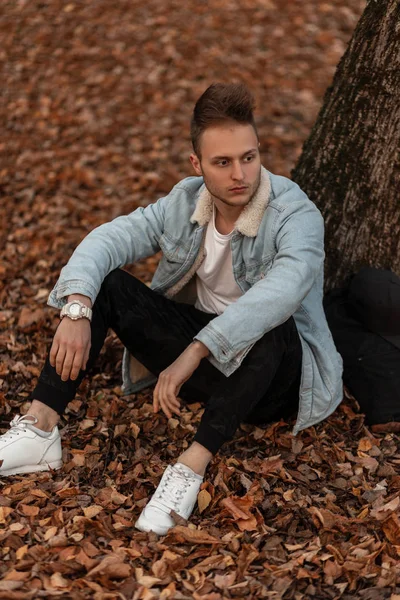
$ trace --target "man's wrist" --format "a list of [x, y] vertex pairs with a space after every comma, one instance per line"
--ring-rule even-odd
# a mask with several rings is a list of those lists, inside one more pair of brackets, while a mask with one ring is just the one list
[[91, 299], [87, 296], [80, 294], [72, 294], [68, 296], [67, 301], [68, 303], [77, 300], [81, 302], [90, 308], [92, 308], [92, 303]]
[[201, 358], [207, 357], [210, 353], [209, 349], [205, 344], [198, 340], [194, 340], [190, 345], [191, 349], [197, 353]]

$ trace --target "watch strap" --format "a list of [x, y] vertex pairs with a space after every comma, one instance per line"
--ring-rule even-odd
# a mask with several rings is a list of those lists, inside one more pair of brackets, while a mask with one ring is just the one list
[[[87, 318], [90, 322], [92, 318], [92, 309], [79, 300], [72, 300], [64, 305], [61, 311], [60, 315], [61, 319], [66, 316], [73, 320], [77, 320], [83, 318]], [[73, 305], [79, 305], [80, 309], [78, 314], [72, 314], [70, 311], [70, 307]]]

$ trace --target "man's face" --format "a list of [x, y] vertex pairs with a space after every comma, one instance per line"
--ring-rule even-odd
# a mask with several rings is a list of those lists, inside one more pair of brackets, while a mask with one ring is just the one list
[[252, 126], [232, 123], [209, 127], [203, 133], [200, 140], [201, 160], [194, 153], [189, 157], [197, 174], [203, 176], [206, 187], [211, 194], [225, 204], [234, 207], [244, 207], [251, 199], [258, 187], [260, 179], [261, 167], [257, 136]]

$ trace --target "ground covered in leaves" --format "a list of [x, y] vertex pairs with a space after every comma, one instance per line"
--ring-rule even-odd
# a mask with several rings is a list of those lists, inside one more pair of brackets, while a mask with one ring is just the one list
[[[92, 227], [162, 196], [179, 179], [190, 174], [188, 124], [194, 101], [212, 81], [245, 81], [256, 94], [263, 163], [274, 172], [289, 176], [315, 118], [323, 96], [364, 5], [363, 1], [271, 0], [149, 1], [5, 0], [0, 9], [1, 128], [0, 149], [0, 418], [3, 432], [17, 409], [24, 411], [59, 319], [46, 305], [47, 295], [74, 247]], [[222, 598], [323, 599], [400, 599], [400, 456], [398, 435], [370, 433], [353, 399], [348, 398], [328, 420], [293, 437], [292, 422], [275, 423], [264, 429], [245, 425], [212, 462], [191, 523], [180, 523], [164, 538], [137, 532], [132, 525], [167, 466], [190, 442], [203, 410], [194, 397], [179, 421], [152, 413], [152, 390], [123, 398], [120, 387], [121, 345], [111, 334], [89, 383], [84, 383], [61, 423], [65, 466], [61, 472], [3, 479], [0, 498], [0, 599], [70, 598], [75, 599], [173, 599], [218, 600]], [[157, 262], [157, 256], [130, 267], [134, 274], [149, 282]]]

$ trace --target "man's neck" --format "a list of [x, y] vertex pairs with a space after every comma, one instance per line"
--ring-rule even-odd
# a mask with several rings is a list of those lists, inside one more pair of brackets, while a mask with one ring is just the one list
[[215, 210], [215, 226], [218, 232], [224, 235], [229, 234], [234, 228], [235, 224], [241, 213], [244, 207], [234, 207], [228, 206], [217, 199], [213, 197], [213, 199]]

